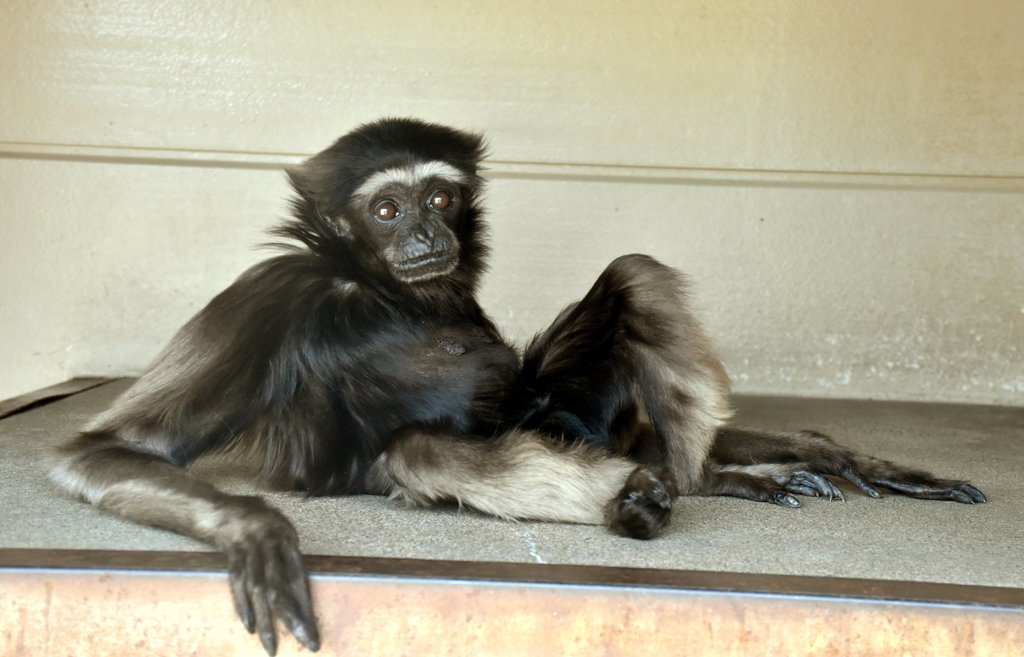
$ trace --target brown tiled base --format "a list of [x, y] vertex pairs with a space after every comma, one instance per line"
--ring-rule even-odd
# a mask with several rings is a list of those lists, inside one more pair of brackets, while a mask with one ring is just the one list
[[[567, 656], [722, 655], [751, 656], [905, 655], [954, 656], [1013, 655], [1024, 642], [1024, 591], [1018, 589], [888, 581], [598, 567], [311, 556], [313, 592], [326, 655], [552, 655]], [[207, 553], [0, 550], [0, 655], [144, 656], [149, 655], [259, 655], [262, 649], [234, 616], [220, 555]], [[289, 636], [281, 641], [280, 655], [306, 652]]]

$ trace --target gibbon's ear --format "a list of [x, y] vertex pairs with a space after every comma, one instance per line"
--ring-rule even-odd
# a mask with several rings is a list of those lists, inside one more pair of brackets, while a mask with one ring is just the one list
[[356, 182], [352, 176], [339, 176], [338, 171], [343, 159], [333, 152], [328, 150], [315, 155], [300, 163], [285, 170], [291, 185], [298, 197], [293, 205], [300, 215], [304, 215], [308, 221], [321, 221], [331, 225], [338, 234], [351, 232], [347, 221], [344, 217], [344, 204], [348, 199]]
[[317, 161], [319, 156], [314, 156], [296, 165], [286, 168], [286, 174], [295, 192], [304, 199], [314, 203], [319, 199], [323, 199], [325, 190], [324, 167]]

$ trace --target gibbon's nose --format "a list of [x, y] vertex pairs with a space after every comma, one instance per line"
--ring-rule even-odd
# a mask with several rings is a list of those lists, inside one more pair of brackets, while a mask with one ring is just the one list
[[434, 226], [428, 222], [420, 222], [411, 230], [410, 237], [403, 249], [403, 255], [407, 258], [415, 258], [424, 256], [430, 254], [435, 250], [437, 241], [437, 232]]

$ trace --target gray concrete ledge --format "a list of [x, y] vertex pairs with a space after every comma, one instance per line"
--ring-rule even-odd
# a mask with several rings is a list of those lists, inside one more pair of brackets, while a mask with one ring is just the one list
[[[770, 428], [812, 428], [831, 434], [841, 442], [874, 455], [928, 469], [940, 475], [971, 480], [990, 497], [987, 505], [916, 501], [893, 496], [874, 501], [845, 486], [846, 502], [806, 499], [799, 510], [724, 498], [686, 498], [679, 501], [673, 526], [658, 540], [642, 542], [616, 537], [597, 527], [501, 521], [463, 509], [411, 509], [397, 502], [370, 496], [307, 499], [296, 495], [269, 492], [265, 495], [296, 522], [306, 554], [441, 560], [537, 563], [875, 579], [1024, 588], [1024, 570], [1019, 567], [1020, 546], [1024, 544], [1021, 468], [1024, 439], [1024, 408], [762, 397], [740, 397], [737, 424]], [[128, 383], [119, 380], [0, 421], [0, 548], [187, 551], [208, 550], [207, 546], [163, 531], [136, 526], [59, 496], [44, 478], [44, 454], [109, 403]], [[197, 466], [197, 473], [233, 492], [261, 492], [222, 462]]]

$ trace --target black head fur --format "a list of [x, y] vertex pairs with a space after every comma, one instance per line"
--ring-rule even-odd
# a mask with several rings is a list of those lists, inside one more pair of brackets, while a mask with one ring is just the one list
[[359, 127], [338, 139], [332, 146], [286, 172], [297, 195], [292, 202], [294, 219], [286, 222], [273, 232], [277, 235], [297, 240], [306, 246], [327, 265], [356, 282], [387, 288], [394, 284], [380, 267], [375, 266], [367, 247], [337, 219], [345, 213], [354, 191], [373, 174], [389, 168], [431, 161], [442, 161], [465, 173], [468, 182], [462, 192], [464, 204], [456, 231], [460, 246], [460, 264], [451, 274], [422, 285], [408, 286], [415, 297], [436, 297], [429, 288], [442, 286], [441, 295], [450, 295], [452, 286], [461, 288], [471, 296], [475, 290], [477, 278], [483, 269], [486, 249], [482, 242], [477, 193], [482, 184], [477, 171], [486, 151], [482, 136], [435, 124], [407, 118], [385, 118]]
[[320, 204], [320, 210], [328, 215], [342, 211], [343, 207], [332, 204], [346, 202], [360, 185], [374, 173], [392, 167], [430, 161], [443, 161], [457, 168], [471, 178], [475, 178], [485, 149], [481, 136], [439, 125], [406, 118], [387, 118], [363, 125], [338, 139], [332, 146], [298, 166], [288, 171], [293, 187], [304, 198], [310, 198]]

